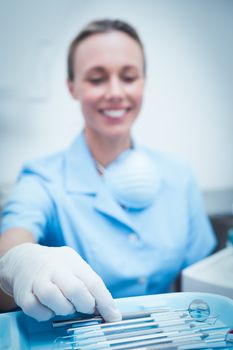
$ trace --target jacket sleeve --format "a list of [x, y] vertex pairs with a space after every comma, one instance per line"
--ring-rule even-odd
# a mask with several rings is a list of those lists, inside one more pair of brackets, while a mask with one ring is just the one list
[[52, 202], [47, 190], [40, 178], [34, 174], [23, 171], [20, 175], [6, 204], [3, 210], [2, 215], [0, 229], [1, 234], [5, 232], [6, 230], [14, 228], [23, 228], [32, 233], [37, 242], [43, 239], [47, 226], [51, 216], [52, 206]]
[[204, 258], [210, 254], [214, 249], [216, 245], [216, 238], [206, 213], [204, 207], [202, 197], [194, 177], [191, 175], [188, 183], [187, 192], [188, 218], [188, 233], [186, 247], [186, 252], [184, 260], [184, 268]]

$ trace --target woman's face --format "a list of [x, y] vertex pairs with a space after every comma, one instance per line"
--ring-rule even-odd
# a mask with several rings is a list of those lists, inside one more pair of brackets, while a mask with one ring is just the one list
[[80, 101], [81, 106], [85, 121], [86, 132], [90, 135], [111, 138], [123, 136], [129, 136], [131, 126], [140, 111], [142, 101], [144, 84], [143, 59], [142, 51], [138, 43], [125, 33], [117, 31], [106, 33], [95, 34], [83, 40], [76, 49], [74, 59], [74, 82], [69, 81], [68, 86], [71, 93], [74, 98]]

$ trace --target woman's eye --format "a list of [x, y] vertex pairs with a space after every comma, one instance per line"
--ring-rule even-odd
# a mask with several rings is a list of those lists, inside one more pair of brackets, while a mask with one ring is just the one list
[[94, 78], [90, 78], [89, 81], [91, 84], [99, 84], [105, 81], [105, 78], [103, 77], [98, 77]]
[[130, 82], [134, 82], [137, 78], [136, 76], [124, 76], [123, 79], [124, 81], [130, 83]]

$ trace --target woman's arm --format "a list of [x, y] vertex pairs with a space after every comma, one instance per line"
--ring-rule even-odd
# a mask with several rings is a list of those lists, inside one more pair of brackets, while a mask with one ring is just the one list
[[[35, 244], [33, 237], [30, 232], [20, 229], [13, 229], [8, 231], [2, 236], [0, 244], [1, 248], [0, 269], [0, 283], [2, 287], [8, 294], [14, 296], [15, 302], [28, 315], [40, 321], [44, 321], [49, 319], [55, 315], [67, 315], [76, 312], [88, 313], [92, 314], [97, 309], [104, 319], [111, 322], [121, 320], [122, 316], [115, 303], [110, 293], [107, 289], [103, 281], [75, 250], [67, 246], [57, 247], [49, 247]], [[5, 311], [12, 309], [15, 304], [8, 297], [4, 296], [1, 302], [1, 308]]]

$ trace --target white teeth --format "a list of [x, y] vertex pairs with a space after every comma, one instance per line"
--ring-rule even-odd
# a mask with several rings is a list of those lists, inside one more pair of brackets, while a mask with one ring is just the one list
[[113, 118], [119, 118], [124, 117], [122, 116], [126, 113], [126, 109], [121, 109], [117, 110], [103, 110], [103, 114], [108, 117]]

